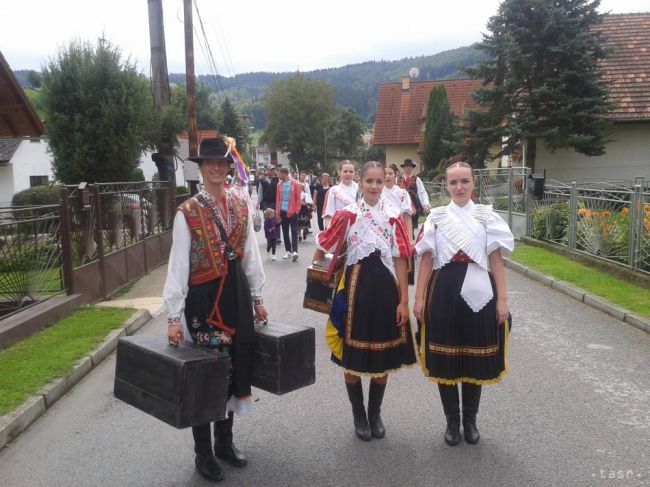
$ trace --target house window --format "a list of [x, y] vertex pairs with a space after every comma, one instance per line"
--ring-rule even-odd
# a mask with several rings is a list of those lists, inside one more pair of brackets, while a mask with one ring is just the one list
[[49, 183], [47, 174], [43, 176], [30, 176], [30, 187], [40, 186], [42, 185], [46, 185]]

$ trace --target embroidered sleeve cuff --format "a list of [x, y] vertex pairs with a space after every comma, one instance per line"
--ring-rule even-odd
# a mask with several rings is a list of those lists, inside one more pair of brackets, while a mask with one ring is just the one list
[[264, 305], [264, 301], [262, 297], [255, 297], [254, 296], [253, 301], [254, 306], [260, 306]]
[[182, 323], [180, 315], [175, 315], [177, 316], [169, 316], [168, 319], [168, 326], [181, 325], [182, 325]]

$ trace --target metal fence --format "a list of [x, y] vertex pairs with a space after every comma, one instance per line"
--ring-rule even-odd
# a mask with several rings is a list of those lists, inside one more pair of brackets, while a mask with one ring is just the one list
[[[141, 182], [137, 183], [117, 183], [71, 186], [61, 186], [61, 202], [57, 205], [0, 208], [0, 319], [56, 294], [64, 292], [84, 292], [87, 285], [98, 289], [99, 296], [104, 297], [118, 286], [133, 279], [135, 267], [140, 274], [147, 271], [147, 260], [153, 266], [163, 258], [169, 236], [162, 245], [156, 240], [172, 227], [175, 206], [185, 197], [176, 198], [175, 189], [166, 182]], [[140, 253], [129, 256], [130, 251], [137, 248]], [[118, 256], [119, 252], [127, 252], [125, 259]]]
[[639, 271], [650, 272], [650, 189], [643, 178], [638, 178], [630, 184], [586, 181], [567, 183], [555, 181], [546, 181], [543, 197], [538, 200], [532, 200], [532, 206], [529, 215], [532, 221], [530, 235], [535, 238], [554, 242], [565, 246], [571, 250], [615, 262]]
[[[534, 187], [539, 182], [532, 178], [529, 168], [514, 168], [484, 169], [474, 171], [476, 199], [478, 203], [493, 205], [494, 209], [502, 214], [511, 228], [525, 220], [525, 228], [521, 234], [563, 245], [574, 251], [615, 262], [642, 272], [650, 272], [650, 181], [638, 177], [633, 181], [597, 181], [585, 179], [576, 182], [568, 183], [547, 179], [542, 186]], [[430, 197], [432, 207], [447, 204], [450, 200], [443, 181], [426, 181], [424, 185]], [[540, 194], [533, 195], [535, 188]]]
[[30, 305], [54, 295], [61, 293], [65, 290], [62, 267], [61, 222], [60, 205], [50, 205], [34, 207], [12, 207], [0, 208], [0, 318], [5, 317]]

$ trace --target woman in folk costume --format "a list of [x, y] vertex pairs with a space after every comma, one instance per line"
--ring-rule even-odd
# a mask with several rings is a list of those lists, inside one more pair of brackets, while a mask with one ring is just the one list
[[265, 278], [248, 205], [233, 192], [225, 189], [226, 176], [233, 159], [232, 149], [219, 137], [202, 140], [199, 157], [190, 159], [198, 163], [204, 184], [204, 190], [180, 205], [174, 221], [172, 246], [163, 296], [168, 315], [168, 337], [171, 343], [177, 344], [184, 339], [206, 347], [218, 349], [230, 355], [233, 367], [227, 405], [227, 419], [214, 423], [215, 442], [213, 451], [210, 423], [192, 428], [195, 445], [195, 465], [201, 475], [211, 481], [219, 481], [224, 477], [215, 455], [238, 468], [247, 465], [246, 457], [233, 445], [233, 413], [251, 415], [251, 385], [254, 338], [254, 319], [263, 320], [267, 318], [267, 312], [263, 304], [261, 291]]
[[340, 183], [331, 187], [328, 191], [325, 197], [325, 203], [322, 214], [325, 230], [329, 227], [330, 222], [335, 212], [355, 202], [357, 198], [358, 186], [354, 180], [356, 169], [355, 164], [348, 160], [343, 160], [339, 165]]
[[415, 317], [424, 322], [420, 347], [423, 371], [433, 381], [437, 383], [447, 421], [444, 439], [451, 446], [460, 442], [460, 408], [457, 384], [461, 383], [464, 439], [467, 443], [474, 444], [480, 441], [476, 421], [482, 385], [496, 383], [507, 374], [507, 353], [508, 331], [506, 322], [509, 318], [503, 257], [509, 256], [514, 247], [513, 235], [505, 222], [493, 211], [491, 206], [474, 204], [471, 200], [474, 183], [472, 167], [464, 162], [455, 162], [446, 169], [446, 186], [453, 199], [449, 205], [432, 209], [426, 221], [421, 238], [416, 245], [416, 252], [421, 256], [414, 309]]
[[[409, 237], [397, 210], [380, 199], [384, 178], [384, 166], [377, 162], [368, 162], [362, 167], [361, 178], [362, 199], [336, 212], [328, 229], [318, 235], [314, 261], [321, 260], [326, 252], [334, 252], [345, 242], [347, 253], [346, 269], [339, 284], [327, 325], [327, 340], [332, 353], [332, 360], [343, 369], [347, 390], [352, 407], [356, 435], [364, 441], [385, 436], [385, 430], [379, 413], [389, 372], [415, 363], [415, 353], [409, 321], [406, 259], [411, 251]], [[367, 414], [363, 401], [362, 376], [371, 377]]]
[[[400, 173], [395, 163], [385, 167], [386, 172], [385, 183], [382, 193], [382, 199], [392, 204], [400, 211], [400, 215], [404, 222], [408, 232], [409, 237], [413, 240], [413, 227], [412, 216], [415, 212], [415, 208], [407, 191], [396, 184], [397, 175]], [[408, 281], [409, 285], [414, 284], [415, 266], [415, 260], [412, 254], [408, 260]]]

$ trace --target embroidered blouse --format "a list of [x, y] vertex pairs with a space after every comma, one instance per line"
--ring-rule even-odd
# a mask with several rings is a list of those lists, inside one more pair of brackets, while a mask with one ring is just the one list
[[358, 187], [357, 183], [353, 181], [349, 186], [342, 183], [330, 187], [325, 197], [325, 204], [322, 213], [322, 218], [332, 217], [336, 211], [356, 202]]
[[318, 234], [316, 244], [319, 249], [325, 252], [333, 252], [343, 233], [346, 233], [347, 253], [346, 265], [353, 265], [376, 251], [380, 251], [381, 261], [396, 278], [396, 273], [393, 258], [408, 258], [411, 253], [410, 241], [406, 230], [397, 210], [391, 205], [380, 200], [374, 207], [362, 200], [336, 212], [328, 229]]
[[461, 294], [469, 306], [477, 313], [493, 296], [488, 276], [489, 268], [489, 254], [498, 249], [503, 257], [508, 257], [514, 248], [514, 238], [506, 222], [493, 210], [491, 205], [479, 205], [469, 201], [463, 208], [452, 201], [449, 205], [435, 208], [430, 213], [424, 225], [424, 229], [415, 246], [418, 256], [430, 251], [433, 258], [433, 269], [439, 269], [449, 263], [460, 250], [473, 261], [468, 267]]
[[399, 210], [401, 214], [405, 213], [408, 215], [414, 215], [414, 210], [410, 196], [406, 190], [396, 184], [391, 188], [386, 187], [385, 185], [382, 191], [381, 198], [387, 201]]
[[[183, 311], [189, 286], [191, 243], [191, 233], [183, 212], [179, 211], [176, 215], [173, 226], [173, 240], [169, 258], [167, 279], [163, 291], [163, 300], [170, 320], [176, 320], [180, 318], [185, 328], [185, 340], [192, 341], [186, 324]], [[260, 298], [265, 279], [259, 248], [253, 227], [252, 212], [249, 212], [246, 234], [243, 251], [242, 267], [248, 279], [252, 298]], [[224, 218], [222, 207], [210, 193], [201, 190], [200, 195], [217, 210], [217, 214], [221, 217], [226, 232], [230, 235], [236, 223], [228, 210]], [[230, 199], [237, 198], [232, 190], [227, 190], [226, 195], [226, 205], [228, 209], [235, 205]]]

